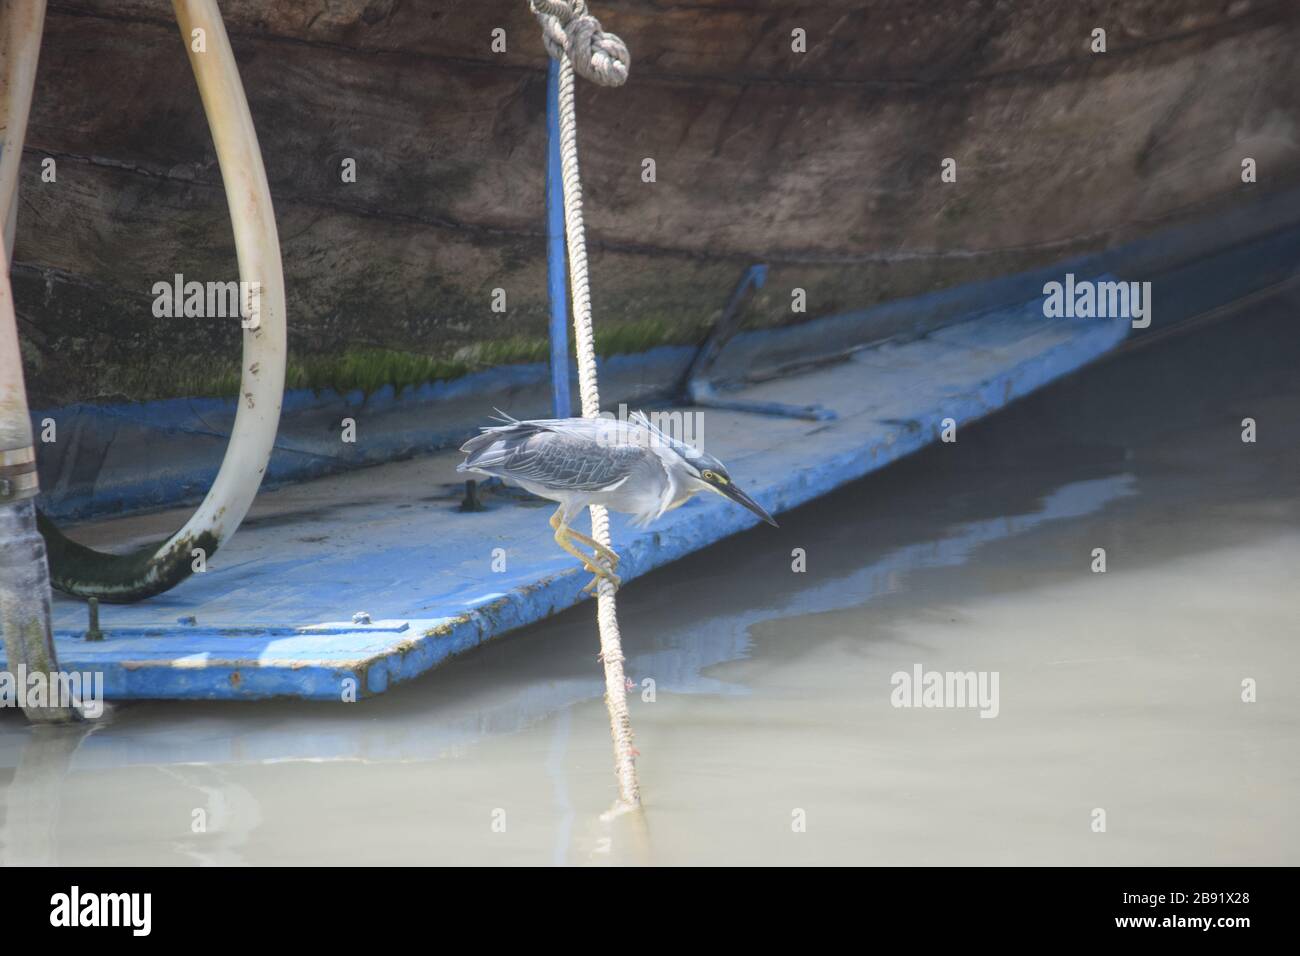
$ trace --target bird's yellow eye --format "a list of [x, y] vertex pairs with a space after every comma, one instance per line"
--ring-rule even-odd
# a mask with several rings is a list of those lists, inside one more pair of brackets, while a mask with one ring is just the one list
[[726, 479], [715, 472], [710, 470], [706, 470], [702, 472], [702, 478], [706, 481], [713, 483], [722, 484], [726, 484]]

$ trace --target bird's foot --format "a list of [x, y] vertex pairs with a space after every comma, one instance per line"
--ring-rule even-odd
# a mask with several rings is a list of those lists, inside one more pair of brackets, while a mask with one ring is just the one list
[[586, 593], [595, 593], [601, 580], [608, 580], [616, 591], [621, 585], [621, 579], [609, 568], [595, 561], [587, 562], [588, 569], [592, 572], [595, 577], [582, 589]]
[[616, 575], [608, 574], [602, 574], [594, 577], [588, 584], [583, 587], [583, 592], [589, 594], [595, 594], [600, 584], [601, 580], [608, 580], [612, 585], [614, 590], [617, 591], [621, 585], [621, 581]]
[[582, 542], [592, 548], [598, 558], [603, 559], [608, 565], [611, 570], [617, 569], [620, 559], [618, 554], [608, 547], [588, 536], [571, 528], [567, 530], [568, 535]]

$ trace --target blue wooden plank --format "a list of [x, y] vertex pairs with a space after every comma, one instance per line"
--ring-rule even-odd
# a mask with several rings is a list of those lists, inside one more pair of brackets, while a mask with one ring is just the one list
[[[386, 481], [403, 490], [416, 461], [329, 480], [340, 484], [299, 529], [280, 523], [248, 527], [215, 557], [209, 571], [149, 603], [103, 609], [104, 642], [82, 641], [84, 607], [64, 598], [56, 602], [56, 643], [64, 669], [103, 671], [108, 698], [255, 698], [283, 696], [339, 700], [353, 680], [360, 694], [378, 694], [480, 643], [578, 602], [588, 575], [550, 543], [549, 508], [498, 497], [484, 513], [459, 513], [449, 505], [396, 508], [390, 500], [369, 500]], [[708, 410], [705, 442], [760, 503], [775, 513], [813, 499], [935, 441], [946, 417], [964, 424], [1086, 364], [1122, 341], [1128, 323], [1108, 320], [1048, 320], [1039, 300], [946, 328], [916, 342], [859, 351], [850, 362], [741, 390], [740, 397], [804, 404], [834, 396], [839, 420], [819, 423]], [[625, 581], [755, 524], [753, 515], [709, 495], [670, 513], [649, 529], [637, 530], [617, 515], [612, 527]], [[504, 573], [491, 571], [491, 549], [500, 547], [509, 558]], [[351, 625], [354, 611], [370, 611], [374, 625]], [[779, 531], [763, 528], [774, 546], [783, 547]], [[270, 495], [315, 494], [309, 486]], [[304, 547], [301, 536], [326, 542]], [[197, 625], [175, 623], [192, 615]]]

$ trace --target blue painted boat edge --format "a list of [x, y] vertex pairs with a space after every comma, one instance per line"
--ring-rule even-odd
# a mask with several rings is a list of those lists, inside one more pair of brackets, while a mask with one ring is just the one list
[[[91, 646], [77, 633], [60, 630], [55, 634], [58, 653], [64, 671], [102, 671], [108, 699], [176, 698], [245, 700], [289, 697], [340, 702], [352, 688], [359, 698], [379, 694], [491, 639], [586, 600], [581, 591], [589, 576], [576, 567], [561, 573], [546, 575], [445, 620], [412, 621], [375, 652], [375, 639], [384, 637], [383, 628], [332, 634], [331, 646], [346, 648], [351, 640], [367, 652], [337, 660], [300, 659], [284, 660], [271, 651], [256, 659], [206, 655], [192, 662], [115, 658], [111, 640]], [[909, 426], [900, 425], [889, 433], [888, 441], [853, 445], [837, 455], [796, 470], [778, 467], [782, 479], [754, 490], [754, 497], [776, 514], [797, 507], [914, 452], [938, 439], [943, 419], [950, 417], [961, 425], [980, 418], [1084, 366], [1118, 345], [1129, 334], [1128, 322], [1082, 320], [1062, 343], [993, 375], [971, 391], [947, 397], [941, 407]], [[633, 532], [622, 524], [617, 529], [624, 576], [629, 580], [758, 523], [756, 518], [741, 509], [719, 508], [670, 513], [662, 528]], [[974, 321], [962, 332], [977, 341], [980, 323]]]

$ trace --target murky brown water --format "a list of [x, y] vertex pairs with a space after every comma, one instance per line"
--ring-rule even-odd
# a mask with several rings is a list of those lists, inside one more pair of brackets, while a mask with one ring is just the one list
[[[614, 796], [590, 604], [491, 646], [362, 705], [142, 703], [118, 707], [88, 732], [34, 732], [12, 713], [0, 714], [0, 861], [7, 863], [657, 863], [1094, 864], [1300, 863], [1300, 492], [1300, 346], [1294, 300], [1105, 362], [922, 454], [784, 518], [779, 539], [761, 528], [627, 586], [619, 600], [631, 678], [654, 681], [654, 700], [631, 699], [647, 808], [643, 819], [599, 820]], [[979, 709], [892, 707], [892, 674], [922, 670], [998, 673], [997, 717], [981, 718]], [[791, 572], [792, 547], [807, 549], [807, 572]], [[1240, 421], [1257, 419], [1258, 442], [1243, 444]], [[1106, 548], [1106, 573], [1092, 572], [1094, 548]], [[1242, 702], [1245, 680], [1256, 681], [1256, 702]]]

